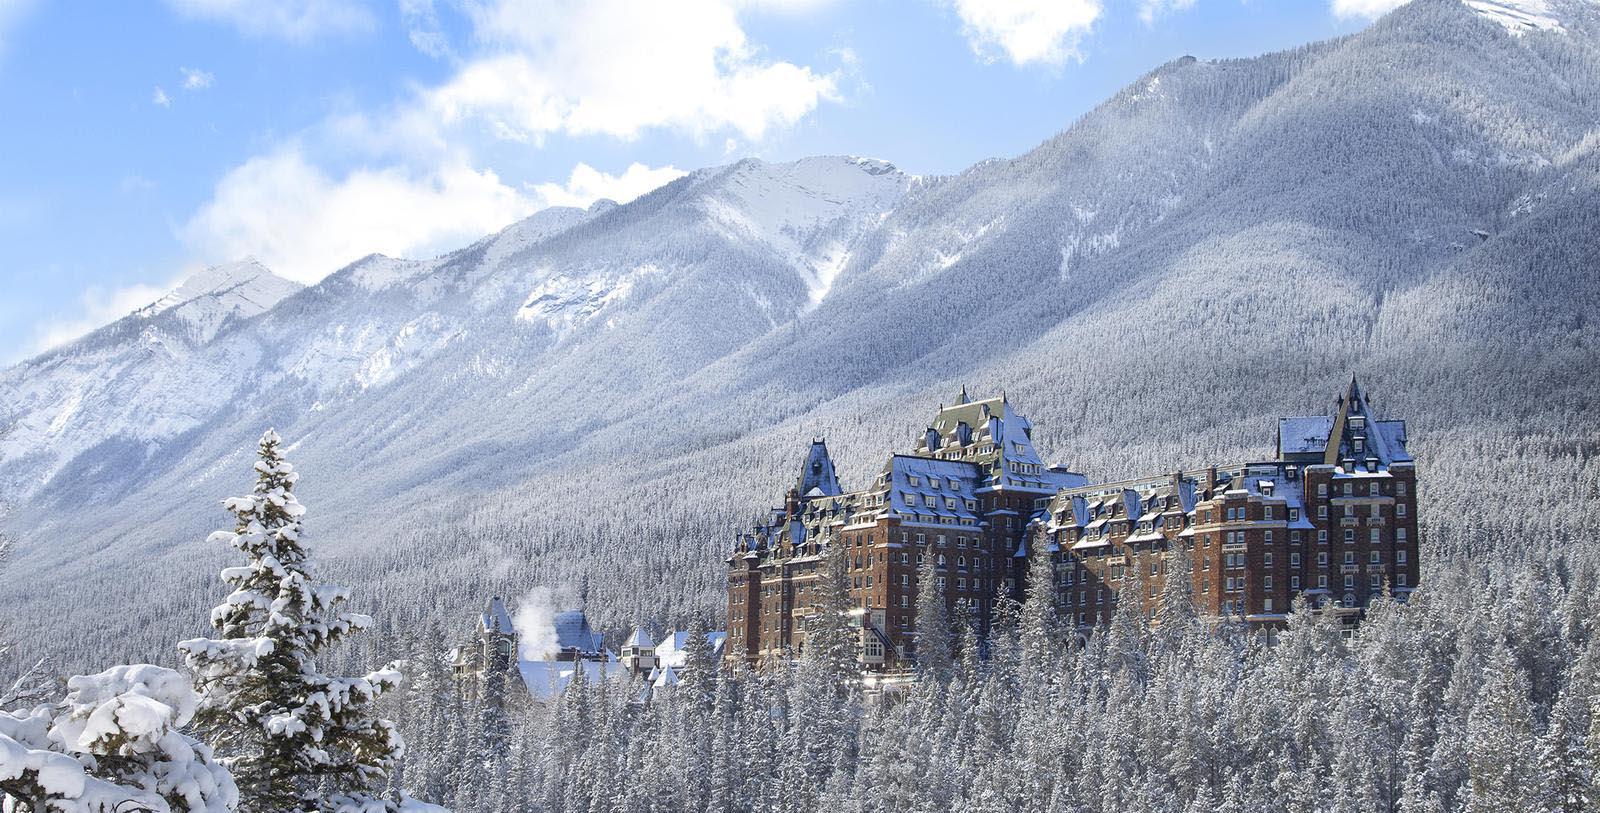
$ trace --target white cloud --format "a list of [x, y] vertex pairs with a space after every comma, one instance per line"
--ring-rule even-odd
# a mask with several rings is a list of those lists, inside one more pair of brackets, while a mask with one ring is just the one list
[[1197, 0], [1140, 0], [1139, 11], [1139, 17], [1145, 24], [1151, 24], [1158, 17], [1168, 13], [1183, 11], [1193, 6]]
[[406, 27], [409, 40], [421, 52], [433, 58], [441, 58], [454, 56], [447, 36], [441, 26], [433, 0], [399, 0], [399, 10], [402, 23]]
[[220, 262], [252, 255], [284, 277], [310, 283], [361, 257], [374, 252], [403, 257], [430, 256], [491, 233], [535, 211], [535, 202], [503, 183], [492, 171], [477, 171], [458, 159], [421, 175], [398, 168], [360, 169], [336, 180], [308, 162], [296, 146], [250, 160], [230, 172], [217, 186], [213, 196], [180, 230], [180, 237], [207, 262]]
[[1331, 0], [1331, 9], [1334, 16], [1342, 19], [1359, 18], [1376, 18], [1408, 2], [1408, 0]]
[[201, 69], [184, 67], [180, 67], [180, 72], [183, 77], [183, 88], [192, 91], [209, 88], [214, 84], [215, 78], [213, 74]]
[[601, 199], [608, 199], [618, 203], [626, 203], [687, 173], [672, 166], [653, 168], [635, 162], [619, 175], [612, 175], [596, 169], [585, 163], [578, 163], [565, 184], [545, 183], [531, 187], [543, 206], [567, 206], [586, 207]]
[[273, 36], [297, 42], [308, 41], [322, 35], [368, 30], [375, 25], [374, 17], [364, 5], [356, 0], [167, 0], [168, 5], [184, 16], [228, 23], [247, 35], [258, 36]]
[[632, 139], [648, 128], [668, 128], [698, 136], [733, 129], [749, 140], [761, 140], [773, 129], [793, 125], [824, 101], [838, 99], [837, 75], [788, 62], [767, 59], [741, 28], [737, 4], [731, 0], [682, 0], [670, 3], [632, 3], [621, 0], [562, 2], [555, 0], [501, 0], [493, 4], [470, 7], [476, 34], [486, 54], [466, 64], [452, 80], [426, 94], [418, 116], [450, 124], [477, 123], [494, 137], [536, 143], [546, 134], [603, 135]]
[[162, 87], [156, 86], [152, 95], [152, 103], [165, 108], [170, 108], [171, 104], [171, 100]]
[[[387, 110], [342, 112], [289, 142], [236, 167], [218, 182], [211, 198], [179, 228], [179, 237], [204, 262], [223, 262], [251, 254], [284, 276], [309, 283], [370, 252], [413, 257], [434, 254], [479, 238], [548, 205], [588, 205], [601, 197], [625, 202], [683, 174], [680, 169], [634, 163], [616, 176], [579, 163], [565, 181], [523, 185], [502, 181], [477, 152], [494, 139], [537, 144], [552, 134], [630, 139], [663, 128], [699, 137], [731, 136], [754, 142], [801, 119], [825, 100], [837, 98], [835, 74], [770, 58], [743, 32], [738, 15], [757, 0], [679, 0], [669, 3], [630, 3], [623, 0], [485, 0], [459, 6], [473, 25], [472, 54], [457, 60], [451, 77], [438, 86], [422, 88]], [[433, 2], [403, 0], [400, 14], [410, 34], [439, 31]], [[366, 167], [346, 173], [329, 171], [325, 157], [337, 155], [340, 167], [365, 160]], [[758, 0], [786, 3], [798, 14], [806, 0]], [[417, 48], [446, 47], [424, 35]]]
[[1082, 37], [1089, 32], [1103, 10], [1102, 0], [955, 0], [955, 9], [963, 24], [963, 32], [976, 55], [987, 60], [995, 60], [997, 52], [1019, 67], [1033, 63], [1060, 65], [1070, 58], [1079, 57], [1078, 45]]
[[97, 286], [89, 288], [80, 298], [78, 315], [72, 317], [40, 323], [36, 326], [32, 345], [21, 357], [26, 358], [70, 342], [155, 301], [176, 286], [163, 287], [140, 284], [118, 289], [108, 289]]

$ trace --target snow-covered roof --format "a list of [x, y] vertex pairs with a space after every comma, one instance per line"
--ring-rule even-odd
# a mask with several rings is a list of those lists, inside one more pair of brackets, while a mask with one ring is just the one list
[[641, 627], [636, 626], [624, 644], [624, 647], [647, 649], [653, 648], [655, 645], [647, 632]]
[[842, 490], [824, 440], [819, 439], [812, 442], [797, 483], [798, 492], [808, 498], [840, 495]]
[[590, 682], [597, 682], [624, 674], [626, 669], [620, 662], [587, 660], [573, 661], [525, 661], [518, 662], [518, 671], [530, 695], [537, 699], [550, 699], [556, 697], [572, 680], [578, 669], [582, 669], [586, 680]]
[[888, 505], [897, 514], [956, 518], [976, 522], [979, 516], [967, 503], [977, 501], [974, 492], [983, 482], [979, 465], [970, 461], [938, 459], [906, 455], [893, 455], [888, 466]]
[[584, 613], [580, 610], [569, 610], [558, 613], [555, 617], [554, 625], [558, 646], [564, 649], [572, 649], [586, 653], [598, 653], [602, 651], [602, 635], [591, 628]]
[[674, 686], [678, 684], [680, 680], [672, 665], [666, 664], [652, 672], [653, 677], [651, 681], [652, 686], [656, 688], [666, 688]]
[[[684, 649], [687, 645], [690, 633], [686, 631], [669, 631], [656, 647], [655, 652], [658, 663], [674, 667], [681, 670], [686, 664], [686, 654]], [[709, 651], [713, 660], [720, 659], [726, 642], [726, 631], [708, 631], [706, 635]]]
[[1279, 418], [1278, 437], [1280, 455], [1322, 454], [1325, 450], [1333, 424], [1333, 418], [1329, 416], [1302, 416]]
[[480, 619], [481, 631], [502, 634], [512, 634], [514, 630], [514, 625], [503, 601], [500, 596], [493, 596], [488, 601]]

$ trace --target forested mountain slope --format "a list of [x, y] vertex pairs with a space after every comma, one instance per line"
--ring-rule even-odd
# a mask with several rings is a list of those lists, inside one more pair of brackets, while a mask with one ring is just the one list
[[[105, 377], [151, 384], [128, 391], [135, 412], [75, 425], [72, 446], [19, 429], [0, 442], [0, 468], [23, 549], [0, 591], [32, 647], [70, 653], [73, 641], [114, 637], [132, 658], [160, 657], [157, 644], [198, 628], [214, 559], [203, 533], [222, 520], [216, 500], [240, 487], [252, 439], [270, 422], [289, 440], [329, 563], [392, 623], [440, 613], [451, 623], [489, 591], [516, 595], [536, 584], [571, 586], [606, 625], [720, 609], [721, 553], [734, 526], [776, 497], [812, 434], [827, 434], [847, 484], [864, 479], [961, 385], [1006, 392], [1033, 421], [1045, 455], [1095, 476], [1116, 477], [1270, 453], [1275, 416], [1322, 410], [1353, 371], [1393, 416], [1407, 418], [1422, 470], [1430, 540], [1440, 553], [1515, 535], [1518, 543], [1557, 544], [1577, 533], [1595, 497], [1600, 279], [1600, 32], [1588, 3], [1556, 7], [1557, 26], [1516, 26], [1451, 0], [1417, 0], [1352, 37], [1242, 61], [1178, 60], [1160, 67], [1030, 153], [938, 179], [914, 179], [881, 162], [825, 157], [780, 166], [751, 161], [697, 172], [628, 205], [548, 212], [454, 254], [424, 263], [369, 257], [253, 316], [230, 320], [179, 359], [123, 361]], [[106, 347], [132, 328], [114, 327], [0, 375], [0, 418], [34, 428], [92, 376]], [[87, 630], [111, 606], [124, 628]], [[170, 422], [171, 391], [183, 391], [181, 425]], [[1487, 505], [1477, 491], [1488, 479], [1501, 497]]]

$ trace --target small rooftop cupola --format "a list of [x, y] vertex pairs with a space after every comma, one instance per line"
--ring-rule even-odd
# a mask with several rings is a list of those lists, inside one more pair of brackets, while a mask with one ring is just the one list
[[647, 674], [657, 666], [657, 660], [655, 656], [655, 643], [642, 627], [636, 626], [622, 648], [620, 659], [627, 671], [634, 675]]
[[801, 499], [809, 499], [821, 496], [836, 496], [843, 493], [824, 439], [814, 439], [811, 444], [796, 487]]

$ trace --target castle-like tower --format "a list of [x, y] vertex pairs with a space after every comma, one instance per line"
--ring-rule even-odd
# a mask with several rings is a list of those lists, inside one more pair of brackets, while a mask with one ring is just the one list
[[1094, 484], [1076, 472], [1045, 465], [1032, 446], [1032, 425], [1003, 397], [971, 402], [964, 389], [953, 406], [942, 407], [909, 453], [893, 455], [869, 487], [846, 493], [839, 486], [825, 443], [814, 440], [783, 505], [755, 518], [749, 530], [738, 535], [728, 563], [728, 638], [724, 657], [751, 665], [800, 653], [823, 556], [831, 544], [846, 546], [851, 595], [862, 610], [861, 661], [868, 670], [896, 669], [915, 660], [916, 572], [924, 557], [931, 557], [950, 605], [985, 629], [996, 598], [1019, 595], [1028, 553], [1038, 545], [1053, 558], [1059, 605], [1067, 616], [1086, 629], [1109, 620], [1118, 602], [1138, 602], [1138, 611], [1156, 621], [1170, 571], [1184, 561], [1195, 611], [1207, 618], [1230, 617], [1265, 625], [1281, 622], [1296, 596], [1351, 618], [1385, 589], [1403, 599], [1417, 584], [1416, 470], [1407, 450], [1405, 421], [1380, 419], [1353, 378], [1329, 416], [1280, 418], [1276, 459]]
[[501, 597], [493, 595], [486, 603], [484, 611], [480, 615], [476, 638], [470, 643], [457, 647], [451, 663], [458, 683], [470, 697], [481, 698], [488, 705], [503, 707], [507, 677], [517, 662], [518, 641], [512, 620]]

